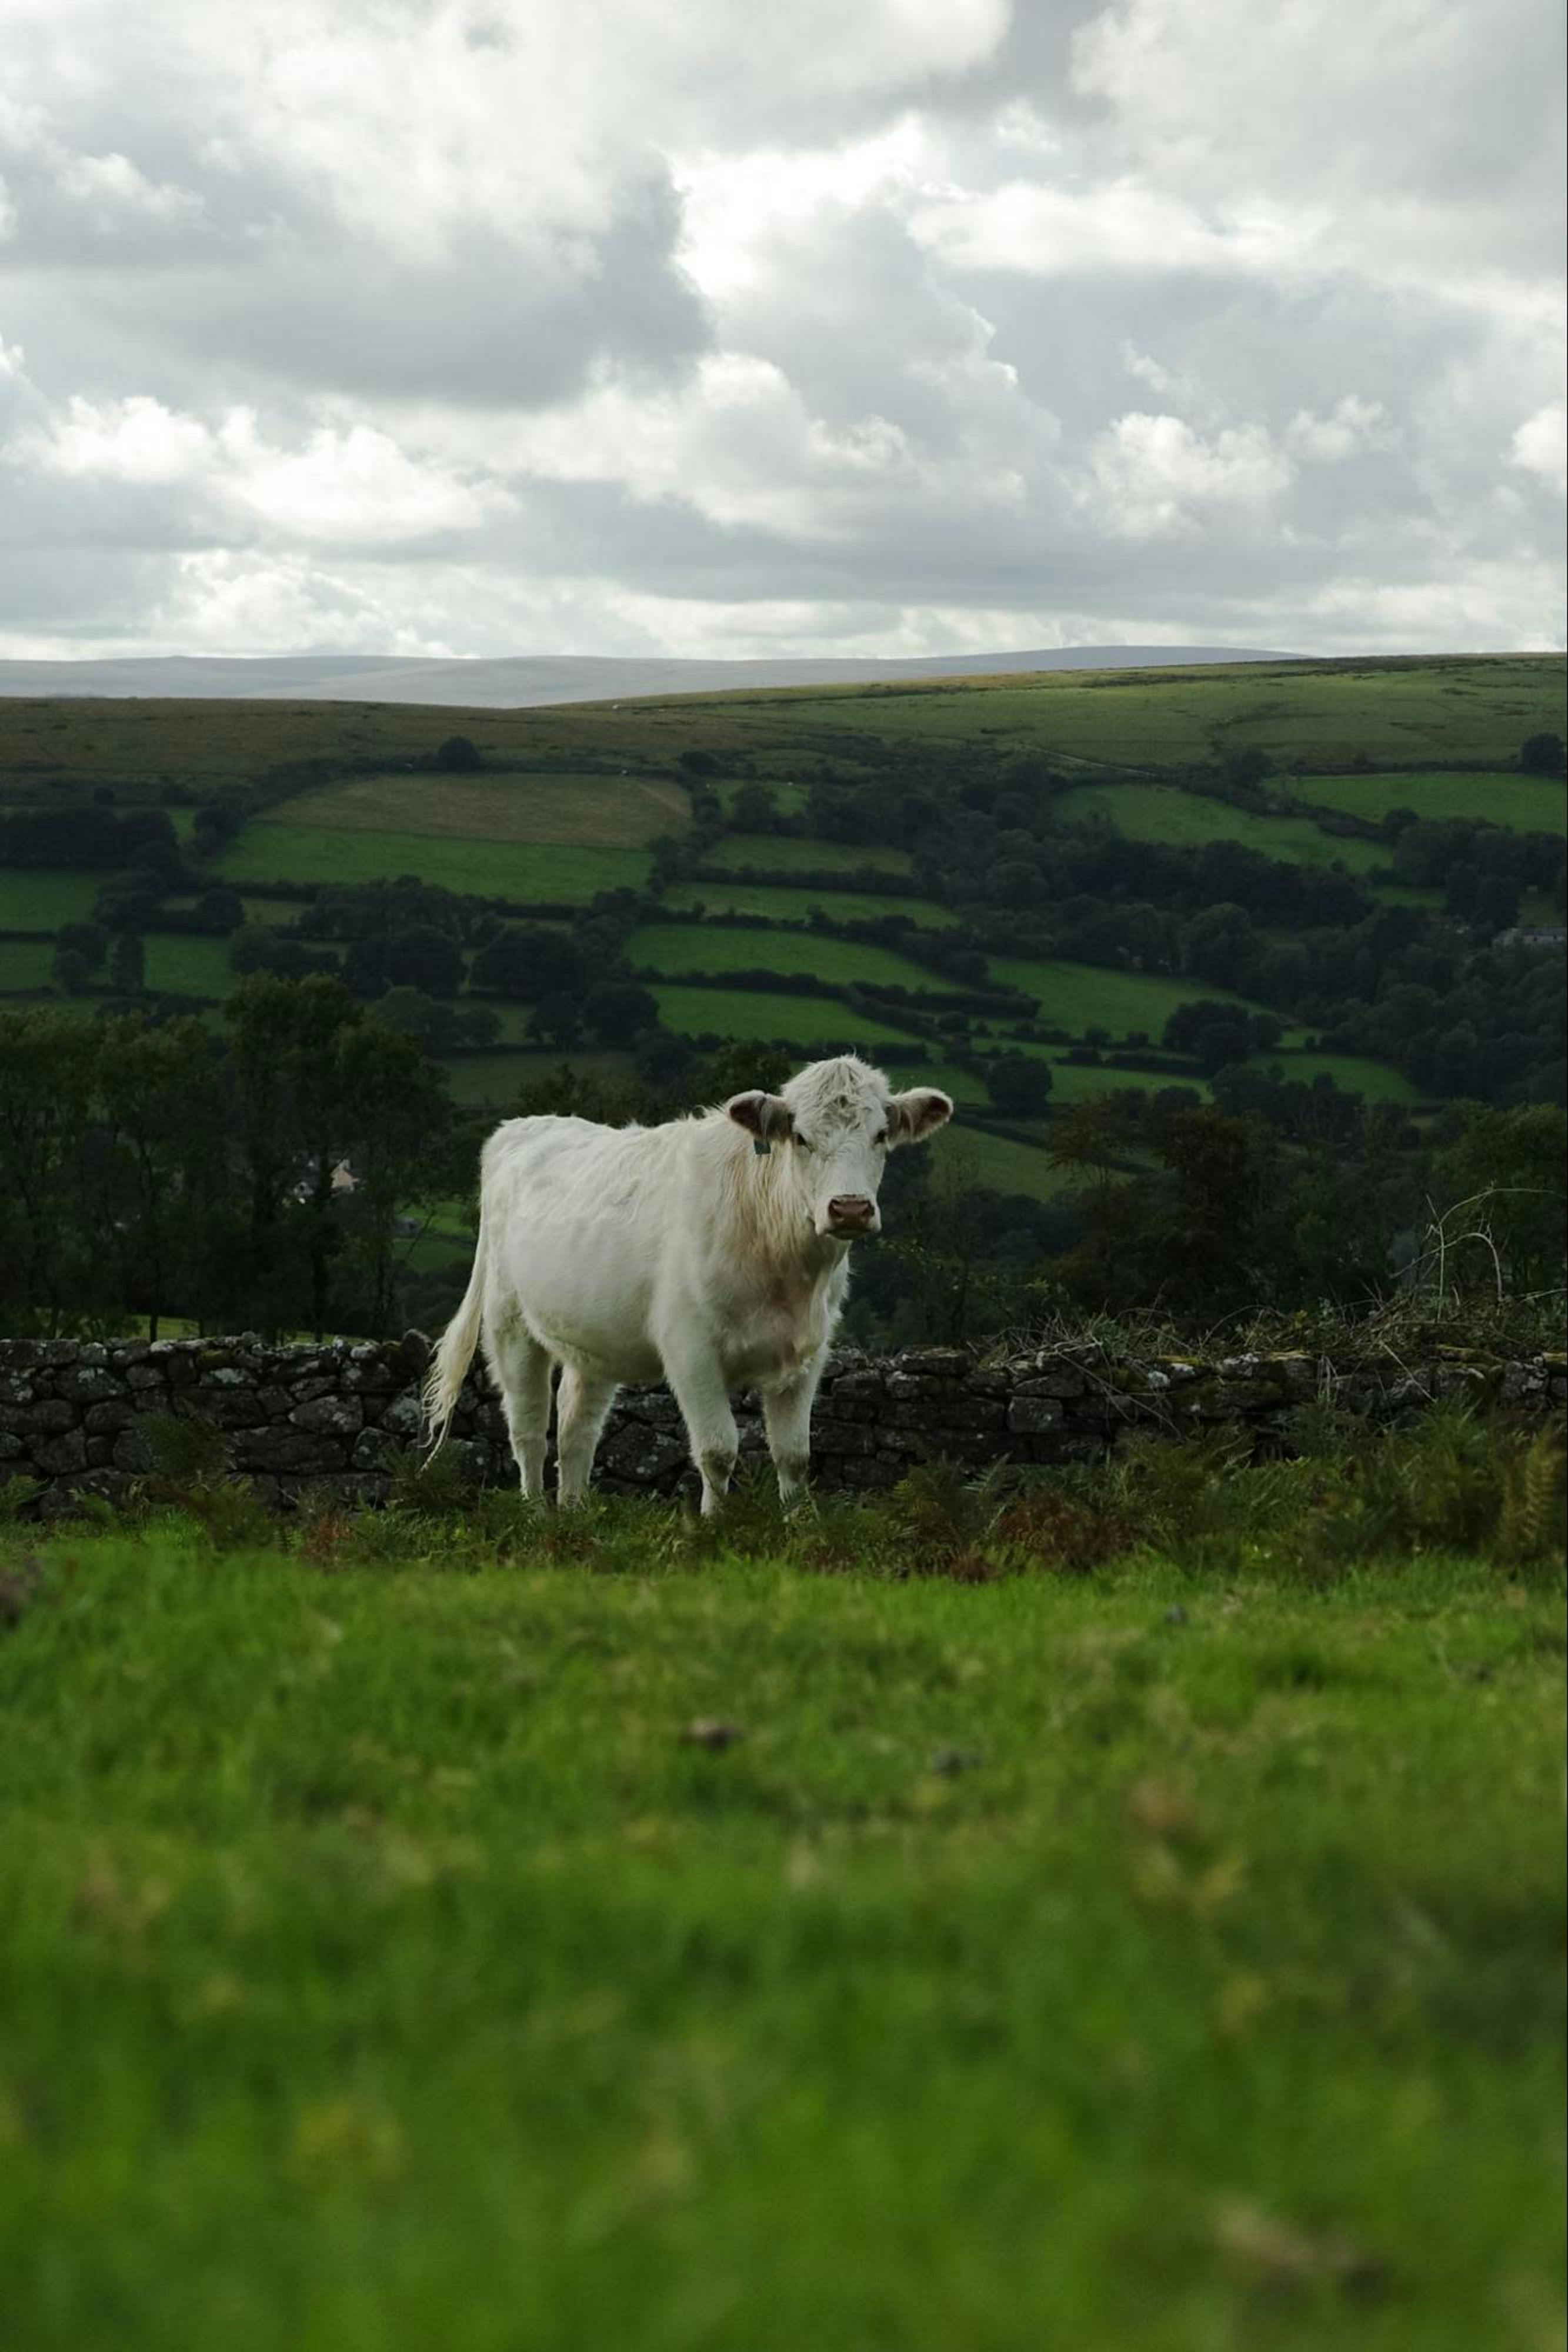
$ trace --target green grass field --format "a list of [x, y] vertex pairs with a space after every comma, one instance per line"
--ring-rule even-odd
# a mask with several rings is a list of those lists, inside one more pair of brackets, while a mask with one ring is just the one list
[[1075, 822], [1100, 816], [1126, 836], [1191, 848], [1217, 841], [1233, 841], [1261, 855], [1298, 864], [1326, 866], [1337, 865], [1354, 874], [1388, 865], [1392, 852], [1385, 844], [1325, 835], [1307, 817], [1254, 815], [1218, 800], [1153, 782], [1076, 787], [1061, 795], [1053, 805], [1062, 816]]
[[703, 925], [650, 924], [633, 932], [626, 947], [632, 966], [658, 971], [723, 972], [753, 970], [814, 975], [832, 982], [858, 981], [936, 992], [947, 985], [939, 974], [886, 950], [801, 932]]
[[601, 890], [641, 885], [648, 877], [652, 863], [646, 851], [568, 844], [526, 844], [357, 829], [332, 829], [267, 818], [248, 826], [220, 860], [222, 878], [238, 887], [253, 882], [364, 883], [411, 875], [455, 891], [517, 899], [572, 903], [588, 899]]
[[1189, 1087], [1207, 1098], [1208, 1089], [1205, 1079], [1186, 1073], [1156, 1073], [1068, 1063], [1055, 1051], [1028, 1045], [1014, 1049], [1035, 1054], [1050, 1062], [1052, 1074], [1051, 1104], [1061, 1108], [1126, 1090], [1155, 1091], [1175, 1087]]
[[[951, 1185], [977, 1183], [1002, 1192], [1044, 1201], [1071, 1187], [1072, 1173], [1053, 1164], [1042, 1148], [1034, 1148], [1008, 1137], [993, 1135], [963, 1123], [960, 1106], [960, 1123], [943, 1133], [942, 1181]], [[922, 1067], [911, 1076], [923, 1082], [941, 1083]]]
[[1339, 766], [1358, 755], [1411, 764], [1425, 747], [1431, 758], [1493, 760], [1538, 730], [1565, 731], [1563, 656], [1525, 656], [1414, 662], [1342, 662], [1239, 665], [1204, 668], [1046, 674], [1022, 682], [1013, 677], [791, 692], [789, 720], [882, 737], [937, 741], [983, 733], [1004, 748], [1165, 769], [1254, 744], [1286, 761], [1301, 754]]
[[0, 866], [0, 929], [53, 930], [67, 922], [89, 920], [103, 877], [89, 871], [61, 869]]
[[866, 845], [850, 845], [815, 838], [768, 835], [727, 835], [707, 854], [706, 865], [724, 869], [799, 872], [825, 871], [852, 871], [862, 868], [901, 874], [909, 873], [912, 860], [907, 851]]
[[[1258, 1559], [1207, 1580], [1166, 1561], [983, 1584], [784, 1566], [758, 1536], [737, 1553], [647, 1506], [556, 1533], [384, 1532], [215, 1555], [178, 1522], [137, 1539], [68, 1530], [39, 1547], [45, 1585], [0, 1643], [0, 2326], [25, 2352], [379, 2352], [402, 2347], [564, 2352], [1543, 2352], [1560, 2325], [1562, 2208], [1562, 1622], [1554, 1595], [1442, 1556], [1296, 1582]], [[685, 1738], [702, 1721], [736, 1727], [727, 1748]]]
[[991, 978], [1036, 997], [1041, 1021], [1078, 1035], [1091, 1027], [1103, 1027], [1119, 1040], [1133, 1031], [1145, 1031], [1157, 1045], [1166, 1021], [1180, 1004], [1199, 1001], [1225, 1002], [1257, 1011], [1234, 992], [1197, 979], [1126, 972], [1061, 960], [1030, 960], [993, 956], [988, 959]]
[[200, 936], [151, 933], [144, 939], [145, 984], [149, 992], [169, 992], [223, 1000], [234, 985], [227, 940]]
[[0, 940], [0, 991], [26, 991], [50, 987], [55, 948], [48, 940]]
[[806, 1047], [839, 1043], [865, 1050], [873, 1059], [878, 1044], [912, 1042], [908, 1032], [862, 1016], [833, 1000], [802, 995], [656, 983], [652, 989], [664, 1027], [676, 1034], [696, 1036], [712, 1034], [743, 1042], [789, 1038]]
[[549, 1078], [565, 1062], [581, 1075], [617, 1083], [632, 1076], [633, 1066], [630, 1055], [574, 1049], [569, 1055], [557, 1049], [535, 1049], [505, 1053], [470, 1053], [447, 1058], [440, 1065], [446, 1072], [454, 1099], [464, 1104], [494, 1106], [498, 1112], [512, 1113], [519, 1093]]
[[1414, 1104], [1421, 1099], [1418, 1089], [1394, 1066], [1366, 1056], [1292, 1050], [1282, 1052], [1273, 1050], [1252, 1056], [1255, 1067], [1276, 1068], [1286, 1081], [1300, 1080], [1310, 1084], [1319, 1074], [1330, 1076], [1342, 1090], [1359, 1094], [1371, 1100]]
[[532, 772], [519, 775], [390, 775], [358, 777], [281, 803], [285, 821], [329, 830], [397, 832], [411, 835], [530, 844], [577, 844], [603, 847], [640, 847], [662, 835], [685, 831], [691, 818], [685, 789], [669, 780]]
[[1500, 826], [1521, 832], [1563, 833], [1568, 827], [1568, 800], [1562, 782], [1524, 774], [1436, 772], [1395, 774], [1313, 776], [1274, 780], [1285, 789], [1316, 805], [1377, 821], [1393, 809], [1408, 808], [1431, 820], [1485, 818]]
[[[1368, 1099], [1414, 1105], [1421, 1099], [1417, 1089], [1396, 1068], [1370, 1057], [1286, 1048], [1271, 1048], [1249, 1057], [1254, 1069], [1277, 1071], [1281, 1079], [1310, 1084], [1319, 1075], [1330, 1076], [1343, 1091], [1357, 1093]], [[1210, 1091], [1207, 1080], [1195, 1073], [1127, 1070], [1106, 1064], [1089, 1066], [1067, 1062], [1058, 1048], [1002, 1038], [1002, 1050], [1020, 1052], [1049, 1061], [1052, 1071], [1051, 1102], [1059, 1107], [1126, 1089], [1158, 1090], [1175, 1087], [1189, 1087], [1207, 1097]]]
[[[781, 816], [802, 814], [809, 804], [809, 793], [802, 785], [765, 772], [754, 781], [764, 782], [772, 794], [776, 810]], [[716, 781], [712, 787], [727, 818], [732, 812], [737, 795], [745, 788], [744, 781]]]
[[922, 929], [951, 928], [958, 919], [953, 912], [934, 900], [901, 896], [887, 896], [713, 880], [673, 885], [663, 895], [663, 904], [679, 910], [701, 904], [711, 913], [736, 913], [789, 922], [805, 920], [815, 907], [831, 919], [840, 922], [880, 920], [894, 915], [904, 917]]

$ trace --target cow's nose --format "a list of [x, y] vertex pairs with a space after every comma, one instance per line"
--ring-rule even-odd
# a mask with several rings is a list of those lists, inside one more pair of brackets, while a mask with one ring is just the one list
[[874, 1202], [867, 1196], [835, 1196], [828, 1202], [828, 1215], [830, 1225], [838, 1230], [864, 1231], [870, 1227], [875, 1213]]

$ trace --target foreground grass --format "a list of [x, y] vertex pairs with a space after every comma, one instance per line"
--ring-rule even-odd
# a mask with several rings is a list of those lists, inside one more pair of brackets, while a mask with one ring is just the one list
[[1561, 1623], [1552, 1599], [1493, 1564], [1441, 1557], [1314, 1586], [1254, 1567], [1205, 1582], [1159, 1561], [989, 1583], [800, 1572], [757, 1537], [738, 1553], [644, 1506], [551, 1531], [319, 1521], [297, 1548], [218, 1554], [182, 1518], [129, 1536], [61, 1535], [5, 1588], [20, 1620], [0, 1641], [0, 2335], [16, 2345], [338, 2352], [388, 2347], [1544, 2347], [1557, 2313]]

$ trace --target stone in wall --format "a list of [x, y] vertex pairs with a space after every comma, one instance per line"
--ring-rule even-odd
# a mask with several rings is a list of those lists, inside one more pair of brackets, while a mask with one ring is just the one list
[[[1435, 1399], [1459, 1394], [1531, 1422], [1561, 1416], [1568, 1393], [1563, 1356], [1484, 1361], [1438, 1350], [1416, 1366], [1333, 1365], [1302, 1354], [1244, 1354], [1207, 1361], [1173, 1357], [1127, 1361], [1093, 1347], [1063, 1347], [983, 1361], [963, 1349], [930, 1348], [881, 1359], [844, 1350], [829, 1360], [813, 1420], [813, 1477], [821, 1487], [869, 1492], [894, 1486], [913, 1464], [944, 1458], [977, 1474], [1002, 1462], [1019, 1471], [1102, 1457], [1129, 1435], [1150, 1431], [1176, 1440], [1226, 1426], [1250, 1432], [1260, 1447], [1288, 1447], [1291, 1413], [1315, 1397], [1375, 1421], [1399, 1417]], [[203, 1423], [217, 1457], [270, 1505], [288, 1506], [308, 1487], [355, 1505], [385, 1500], [394, 1469], [416, 1451], [428, 1341], [413, 1332], [399, 1340], [272, 1346], [255, 1336], [177, 1341], [0, 1341], [0, 1475], [36, 1482], [25, 1507], [44, 1517], [69, 1510], [84, 1494], [123, 1499], [154, 1469], [149, 1419], [160, 1414]], [[605, 1493], [667, 1495], [693, 1486], [678, 1409], [663, 1387], [622, 1390], [598, 1450], [594, 1484]], [[478, 1370], [465, 1382], [450, 1442], [455, 1457], [476, 1482], [508, 1481], [514, 1476], [499, 1402]], [[765, 1437], [755, 1396], [737, 1400], [743, 1457], [765, 1456]]]

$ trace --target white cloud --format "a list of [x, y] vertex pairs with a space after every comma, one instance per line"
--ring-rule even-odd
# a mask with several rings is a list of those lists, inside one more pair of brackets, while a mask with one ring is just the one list
[[950, 192], [918, 205], [911, 224], [917, 237], [954, 268], [1025, 271], [1037, 276], [1093, 276], [1111, 271], [1270, 270], [1290, 265], [1303, 254], [1309, 240], [1301, 221], [1259, 209], [1245, 216], [1207, 215], [1191, 203], [1133, 180], [1118, 179], [1096, 187], [1015, 180], [988, 193]]
[[141, 485], [198, 480], [213, 465], [214, 441], [206, 427], [192, 417], [178, 415], [150, 396], [131, 395], [123, 401], [102, 406], [75, 395], [68, 401], [64, 417], [36, 444], [41, 463], [49, 470], [68, 478], [96, 478]]
[[1176, 416], [1134, 412], [1120, 417], [1094, 442], [1090, 459], [1094, 512], [1106, 527], [1134, 540], [1196, 534], [1217, 509], [1268, 509], [1291, 485], [1294, 469], [1289, 457], [1256, 425], [1224, 430], [1207, 441]]
[[1510, 446], [1510, 463], [1545, 482], [1561, 499], [1568, 490], [1568, 410], [1562, 400], [1542, 407], [1515, 429]]
[[370, 547], [472, 530], [511, 500], [497, 484], [476, 488], [443, 466], [411, 457], [385, 433], [363, 425], [317, 427], [298, 448], [268, 443], [249, 407], [234, 407], [214, 425], [171, 411], [153, 398], [135, 396], [102, 406], [78, 397], [70, 400], [64, 418], [21, 446], [47, 471], [69, 480], [160, 488], [186, 487], [239, 518], [259, 522], [279, 540]]
[[101, 155], [73, 155], [62, 161], [56, 184], [66, 196], [82, 204], [99, 227], [112, 228], [121, 217], [147, 216], [163, 223], [197, 215], [202, 209], [199, 197], [169, 183], [154, 183], [123, 154], [113, 152]]
[[1301, 409], [1291, 418], [1284, 437], [1289, 450], [1309, 461], [1333, 464], [1361, 452], [1387, 445], [1391, 428], [1382, 403], [1347, 393], [1326, 415]]

